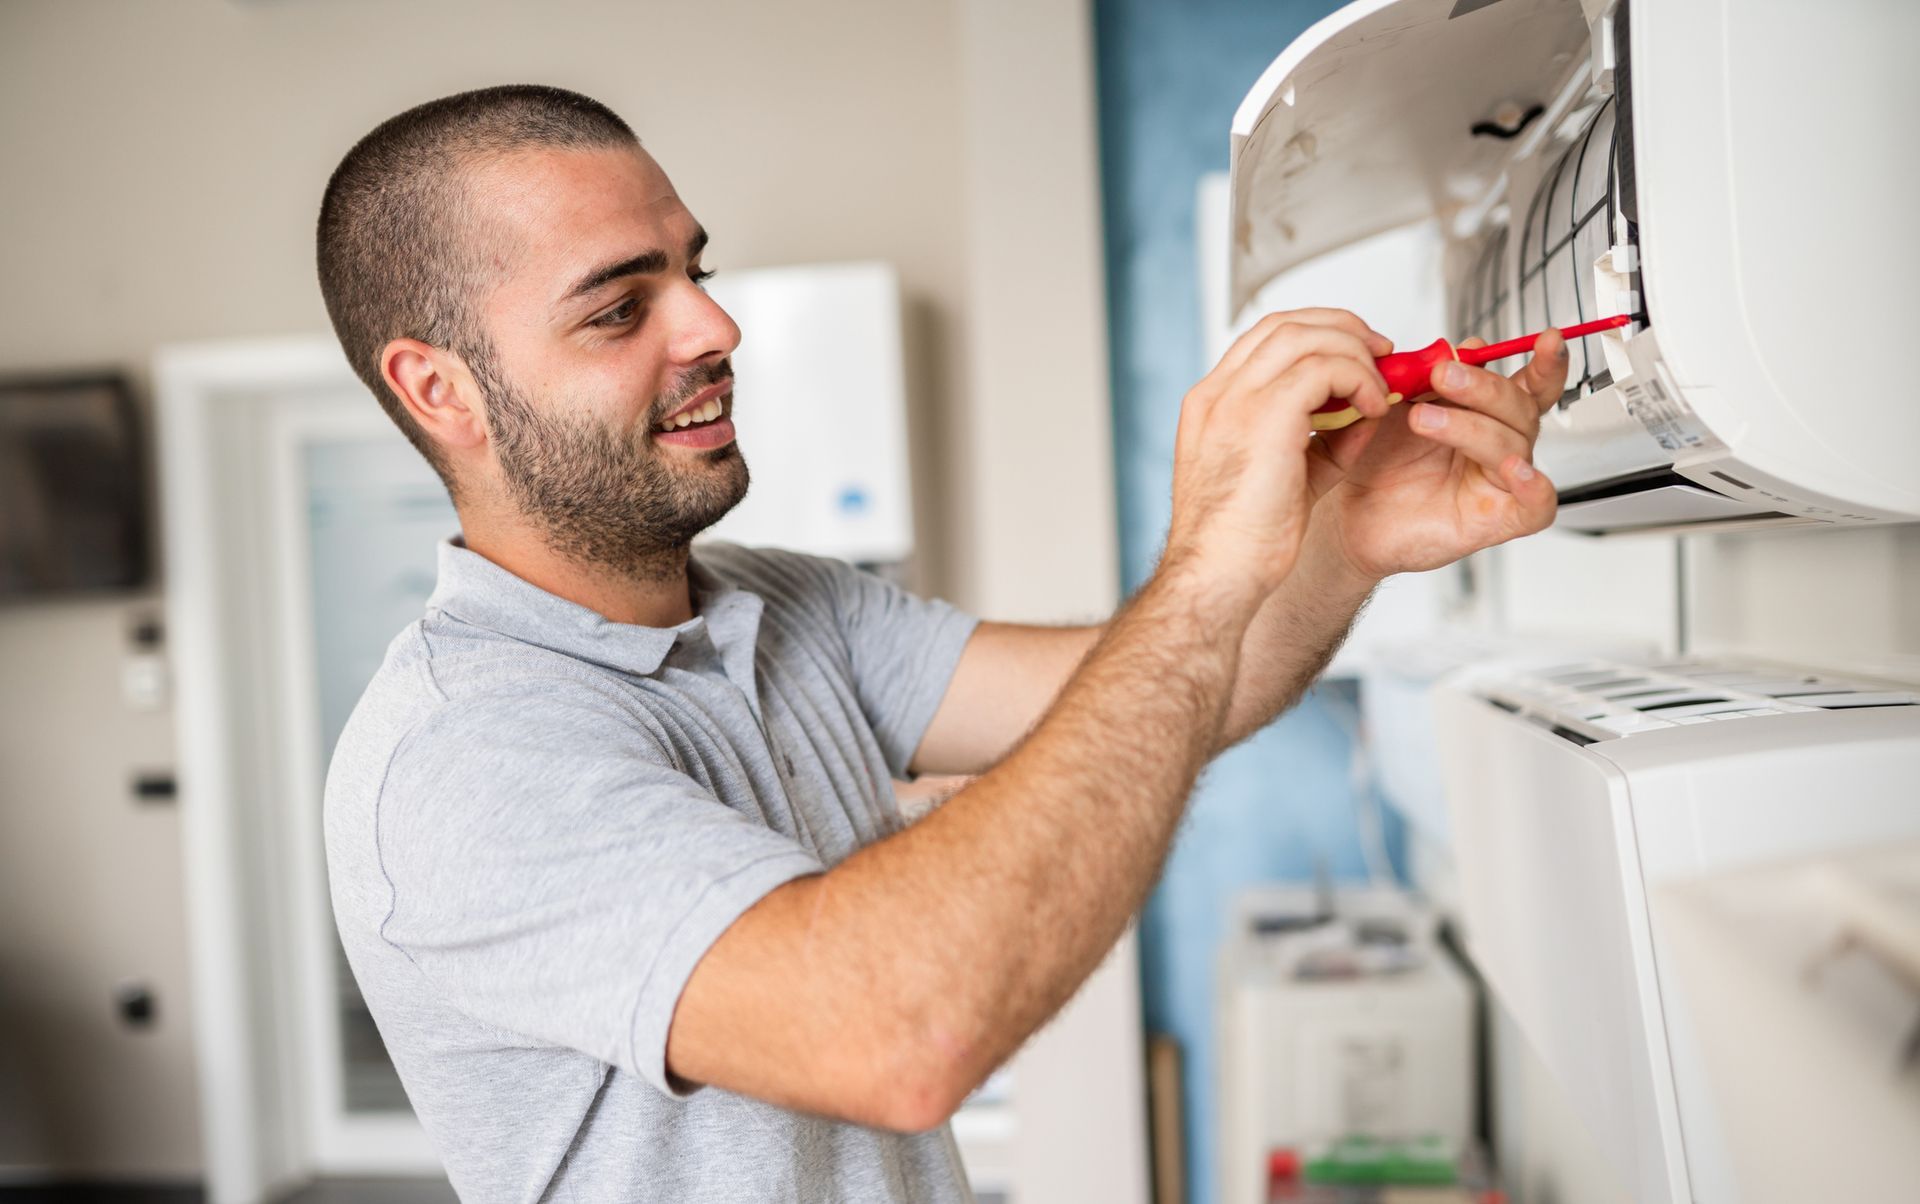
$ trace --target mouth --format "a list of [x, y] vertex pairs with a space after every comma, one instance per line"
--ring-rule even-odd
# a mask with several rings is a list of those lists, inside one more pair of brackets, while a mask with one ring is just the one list
[[656, 432], [668, 432], [704, 422], [710, 422], [720, 417], [726, 400], [730, 399], [733, 389], [733, 378], [730, 374], [696, 393], [685, 405], [651, 428]]
[[653, 427], [651, 433], [656, 442], [702, 449], [709, 449], [724, 446], [734, 438], [734, 428], [728, 413], [731, 396], [731, 381], [727, 381], [711, 390], [715, 395], [692, 403], [665, 421]]
[[666, 433], [712, 423], [725, 415], [725, 399], [730, 397], [730, 393], [720, 393], [702, 400], [698, 400], [652, 428], [657, 433]]

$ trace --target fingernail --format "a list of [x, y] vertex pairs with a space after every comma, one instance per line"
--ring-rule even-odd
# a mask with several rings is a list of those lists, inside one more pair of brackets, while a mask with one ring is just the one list
[[1421, 405], [1414, 410], [1413, 419], [1416, 428], [1425, 431], [1436, 431], [1445, 427], [1448, 420], [1446, 412], [1443, 408], [1430, 405]]
[[1520, 481], [1524, 482], [1532, 480], [1536, 474], [1535, 470], [1526, 460], [1518, 460], [1513, 470], [1514, 476]]
[[1465, 385], [1468, 379], [1467, 369], [1456, 361], [1443, 364], [1441, 383], [1448, 388], [1459, 388]]

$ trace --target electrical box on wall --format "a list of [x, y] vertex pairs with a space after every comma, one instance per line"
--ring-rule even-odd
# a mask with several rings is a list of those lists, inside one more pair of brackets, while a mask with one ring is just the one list
[[1901, 132], [1920, 101], [1907, 50], [1920, 36], [1920, 7], [1855, 0], [1809, 9], [1775, 0], [1729, 5], [1707, 0], [1358, 0], [1318, 23], [1278, 57], [1244, 100], [1233, 124], [1231, 303], [1236, 310], [1279, 272], [1387, 229], [1439, 219], [1452, 337], [1503, 338], [1598, 317], [1631, 314], [1634, 324], [1574, 342], [1567, 394], [1545, 420], [1536, 459], [1560, 489], [1560, 526], [1586, 532], [1893, 523], [1920, 517], [1920, 418], [1884, 348], [1920, 322], [1908, 209], [1920, 179], [1920, 144]]
[[773, 545], [865, 564], [904, 562], [913, 550], [901, 302], [897, 275], [883, 263], [844, 263], [723, 272], [707, 287], [742, 330], [742, 342], [732, 357], [737, 385], [732, 410], [753, 481], [746, 499], [710, 531], [711, 537], [752, 545]]

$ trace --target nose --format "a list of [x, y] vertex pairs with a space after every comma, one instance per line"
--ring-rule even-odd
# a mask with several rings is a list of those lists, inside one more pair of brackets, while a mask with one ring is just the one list
[[676, 289], [675, 342], [672, 351], [674, 361], [688, 364], [729, 356], [740, 343], [740, 331], [736, 323], [704, 289], [689, 280]]

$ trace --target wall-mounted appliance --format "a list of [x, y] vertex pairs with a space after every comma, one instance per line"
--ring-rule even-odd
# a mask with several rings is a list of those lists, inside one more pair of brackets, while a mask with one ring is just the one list
[[[1623, 1197], [1647, 1204], [1738, 1204], [1759, 1198], [1727, 1142], [1729, 1098], [1713, 1078], [1702, 1037], [1751, 1020], [1740, 997], [1700, 990], [1705, 964], [1686, 913], [1698, 887], [1786, 863], [1839, 859], [1920, 839], [1920, 694], [1909, 688], [1755, 664], [1534, 661], [1466, 669], [1435, 690], [1437, 732], [1465, 947], [1490, 989], [1560, 1086], [1565, 1102], [1619, 1174]], [[1804, 981], [1786, 958], [1781, 989], [1803, 998], [1808, 1011], [1871, 1030], [1860, 1044], [1880, 1049], [1882, 1078], [1920, 1115], [1920, 1076], [1901, 1066], [1920, 991], [1868, 972]], [[1880, 1163], [1920, 1175], [1920, 1145], [1868, 1151], [1851, 1167], [1808, 1145], [1802, 1155], [1830, 1167], [1836, 1186]], [[1787, 1109], [1809, 1085], [1783, 1056], [1736, 1102], [1744, 1113], [1767, 1098]], [[1830, 1034], [1802, 1030], [1809, 1049]], [[1828, 1199], [1882, 1198], [1835, 1190]], [[1852, 1117], [1860, 1133], [1878, 1118]], [[1905, 940], [1920, 947], [1909, 918]]]
[[733, 414], [753, 481], [745, 500], [709, 532], [710, 537], [752, 545], [773, 545], [870, 565], [896, 564], [909, 558], [914, 546], [908, 456], [906, 373], [898, 275], [888, 263], [868, 262], [783, 267], [719, 273], [706, 287], [742, 329], [742, 342], [732, 357], [737, 382]]
[[1896, 348], [1920, 322], [1920, 255], [1911, 236], [1911, 198], [1920, 192], [1920, 143], [1907, 132], [1920, 97], [1909, 48], [1920, 41], [1920, 7], [1883, 0], [1845, 0], [1813, 10], [1779, 0], [1357, 0], [1315, 25], [1271, 63], [1233, 119], [1231, 307], [1237, 311], [1279, 272], [1383, 231], [1436, 219], [1444, 232], [1450, 336], [1497, 339], [1601, 316], [1637, 314], [1635, 325], [1575, 342], [1566, 395], [1545, 420], [1536, 460], [1560, 488], [1560, 526], [1588, 533], [1901, 522], [1920, 517], [1920, 407], [1911, 403]]

